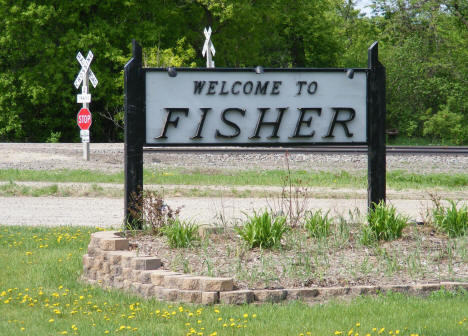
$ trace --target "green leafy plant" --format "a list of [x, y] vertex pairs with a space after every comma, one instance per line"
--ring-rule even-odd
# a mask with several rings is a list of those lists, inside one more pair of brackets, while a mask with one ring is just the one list
[[[377, 240], [392, 240], [401, 237], [404, 228], [408, 222], [408, 218], [397, 213], [395, 208], [391, 205], [387, 205], [382, 201], [378, 204], [374, 204], [374, 208], [370, 210], [367, 217], [368, 221], [368, 226], [370, 230], [374, 233]], [[370, 237], [370, 232], [368, 232], [368, 236]]]
[[468, 230], [468, 207], [465, 205], [457, 208], [457, 203], [449, 199], [450, 206], [446, 207], [442, 206], [437, 199], [433, 213], [434, 225], [440, 230], [446, 233], [451, 237], [455, 237], [462, 236], [466, 234]]
[[47, 143], [59, 143], [60, 141], [61, 133], [60, 131], [56, 132], [53, 132], [53, 130], [50, 134], [50, 135], [46, 140]]
[[332, 219], [328, 217], [329, 211], [324, 214], [323, 215], [321, 210], [314, 212], [308, 212], [305, 217], [305, 221], [304, 226], [307, 231], [312, 238], [324, 238], [330, 235], [331, 225]]
[[373, 231], [369, 225], [363, 224], [360, 231], [359, 232], [359, 238], [358, 238], [360, 243], [365, 246], [370, 246], [375, 244], [378, 240], [375, 231]]
[[236, 227], [236, 231], [247, 244], [251, 248], [257, 247], [264, 248], [271, 248], [279, 245], [283, 235], [289, 228], [286, 223], [286, 218], [282, 216], [273, 216], [266, 210], [260, 215], [255, 212], [253, 216], [249, 216], [245, 225], [241, 227]]
[[198, 225], [190, 222], [180, 220], [179, 218], [175, 218], [177, 219], [170, 220], [168, 225], [164, 226], [161, 230], [164, 236], [168, 237], [168, 242], [171, 248], [185, 248], [193, 245], [193, 243], [199, 240], [198, 231]]

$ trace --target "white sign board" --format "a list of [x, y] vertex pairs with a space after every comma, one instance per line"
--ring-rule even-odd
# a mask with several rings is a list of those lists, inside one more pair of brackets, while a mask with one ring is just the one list
[[363, 143], [367, 142], [366, 124], [367, 120], [366, 103], [366, 71], [356, 71], [353, 79], [347, 78], [345, 71], [281, 71], [267, 70], [263, 73], [230, 70], [214, 71], [198, 71], [187, 69], [178, 69], [176, 77], [170, 77], [167, 72], [160, 69], [147, 69], [146, 74], [146, 144], [174, 145], [241, 144], [256, 145], [278, 144], [347, 143]]
[[81, 138], [86, 137], [88, 137], [89, 139], [90, 131], [88, 130], [80, 130], [80, 136]]
[[90, 103], [91, 101], [91, 94], [86, 94], [87, 93], [83, 94], [78, 94], [77, 97], [77, 103]]

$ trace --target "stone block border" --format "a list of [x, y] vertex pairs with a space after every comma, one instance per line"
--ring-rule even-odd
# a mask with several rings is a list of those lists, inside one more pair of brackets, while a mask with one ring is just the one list
[[185, 274], [162, 269], [161, 261], [158, 257], [140, 256], [134, 251], [129, 251], [129, 240], [122, 237], [122, 233], [117, 231], [101, 231], [92, 234], [87, 254], [83, 255], [83, 274], [81, 278], [86, 283], [133, 292], [147, 298], [154, 297], [162, 301], [188, 303], [208, 305], [220, 303], [225, 304], [242, 304], [270, 302], [275, 303], [290, 300], [301, 300], [307, 302], [322, 302], [334, 298], [351, 299], [360, 295], [374, 295], [387, 292], [397, 292], [409, 295], [418, 295], [423, 296], [443, 288], [452, 291], [461, 289], [468, 290], [468, 283], [454, 282], [445, 282], [424, 284], [404, 285], [373, 286], [337, 287], [280, 289], [240, 290], [235, 290], [233, 278], [210, 277]]

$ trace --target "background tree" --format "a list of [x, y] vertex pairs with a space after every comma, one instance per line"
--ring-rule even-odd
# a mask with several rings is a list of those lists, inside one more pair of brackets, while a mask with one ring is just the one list
[[[379, 40], [381, 60], [387, 67], [388, 128], [398, 128], [403, 135], [429, 137], [441, 142], [467, 142], [468, 108], [468, 2], [460, 0], [373, 0], [374, 15], [368, 17], [359, 13], [353, 0], [89, 0], [74, 1], [44, 0], [0, 0], [0, 141], [80, 141], [75, 119], [79, 107], [73, 82], [80, 68], [75, 58], [78, 51], [85, 53], [91, 49], [95, 56], [91, 66], [99, 80], [99, 86], [91, 91], [93, 98], [91, 109], [93, 113], [92, 141], [121, 141], [123, 117], [123, 66], [129, 60], [132, 38], [138, 39], [143, 48], [145, 66], [204, 66], [205, 62], [201, 54], [204, 39], [203, 28], [211, 25], [216, 49], [215, 63], [217, 67], [249, 67], [259, 65], [269, 67], [367, 67], [367, 49], [373, 41]], [[438, 132], [435, 126], [444, 121], [448, 123], [439, 129], [453, 129], [452, 124], [463, 124], [456, 133]]]

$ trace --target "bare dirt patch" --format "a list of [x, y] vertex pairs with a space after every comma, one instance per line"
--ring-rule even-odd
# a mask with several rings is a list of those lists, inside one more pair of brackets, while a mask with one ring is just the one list
[[405, 229], [402, 238], [391, 242], [384, 242], [374, 246], [364, 246], [359, 243], [360, 225], [342, 222], [334, 226], [334, 234], [326, 239], [320, 240], [309, 238], [303, 229], [293, 229], [284, 237], [281, 247], [274, 249], [248, 249], [233, 230], [208, 235], [191, 248], [170, 249], [165, 237], [139, 234], [130, 238], [131, 245], [140, 255], [156, 256], [162, 260], [165, 269], [199, 275], [233, 277], [237, 288], [244, 289], [321, 287], [365, 285], [399, 285], [448, 281], [468, 281], [468, 270], [467, 237], [453, 239], [449, 239], [429, 226], [413, 223]]

